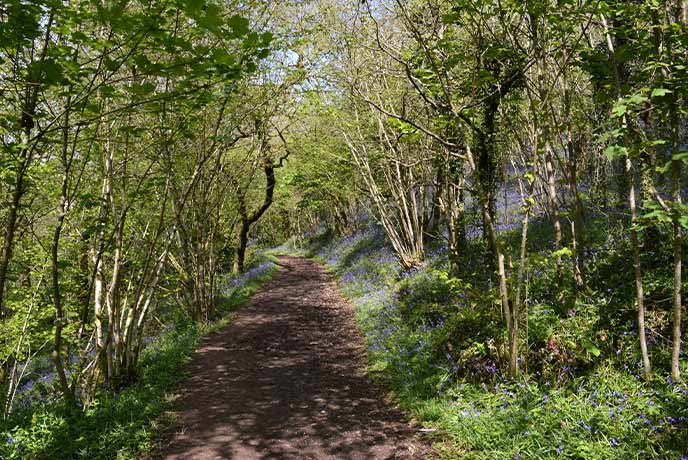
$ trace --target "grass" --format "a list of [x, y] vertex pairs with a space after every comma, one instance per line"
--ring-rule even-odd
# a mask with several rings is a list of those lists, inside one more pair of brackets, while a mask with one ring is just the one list
[[[308, 248], [310, 255], [328, 265], [356, 310], [357, 319], [368, 343], [371, 371], [387, 381], [396, 401], [412, 416], [436, 432], [436, 443], [442, 458], [473, 460], [512, 459], [648, 459], [687, 460], [688, 451], [688, 387], [673, 382], [658, 370], [654, 380], [646, 384], [640, 377], [636, 339], [633, 329], [632, 284], [625, 285], [625, 271], [610, 272], [607, 267], [618, 266], [628, 253], [603, 237], [592, 245], [590, 259], [592, 290], [567, 311], [555, 307], [554, 266], [545, 251], [533, 252], [528, 335], [520, 337], [530, 350], [523, 378], [514, 382], [506, 377], [505, 352], [506, 333], [496, 304], [496, 292], [480, 274], [481, 266], [467, 267], [465, 280], [449, 277], [447, 256], [441, 247], [431, 248], [425, 265], [412, 271], [402, 272], [380, 229], [373, 226], [338, 240], [327, 234], [316, 235]], [[533, 223], [533, 236], [547, 242], [546, 227]], [[515, 239], [508, 232], [504, 240]], [[655, 345], [655, 357], [661, 353]]]
[[172, 422], [165, 414], [170, 407], [179, 383], [184, 376], [183, 370], [203, 335], [226, 327], [234, 313], [274, 274], [276, 267], [268, 258], [255, 265], [239, 277], [227, 276], [222, 285], [223, 297], [218, 306], [219, 317], [214, 323], [199, 325], [187, 322], [178, 323], [175, 328], [161, 335], [144, 351], [139, 364], [139, 378], [136, 383], [116, 393], [101, 392], [87, 409], [75, 413], [56, 403], [37, 403], [0, 424], [0, 460], [129, 460], [140, 459], [154, 447], [156, 437]]

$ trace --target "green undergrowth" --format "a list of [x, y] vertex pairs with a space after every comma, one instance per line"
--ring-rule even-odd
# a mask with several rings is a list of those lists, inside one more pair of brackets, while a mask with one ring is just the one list
[[[612, 269], [627, 264], [628, 251], [612, 236], [598, 235], [588, 254], [590, 290], [563, 310], [555, 299], [565, 286], [558, 285], [551, 251], [532, 247], [529, 287], [528, 328], [522, 327], [520, 341], [528, 351], [521, 379], [513, 381], [507, 377], [506, 335], [500, 314], [496, 286], [490, 284], [481, 259], [466, 267], [462, 279], [450, 276], [446, 251], [430, 242], [424, 266], [408, 271], [401, 270], [380, 228], [372, 227], [338, 239], [327, 231], [314, 236], [303, 246], [309, 255], [325, 264], [338, 277], [342, 290], [355, 307], [357, 319], [368, 344], [371, 374], [385, 380], [399, 405], [432, 431], [437, 449], [444, 459], [486, 460], [501, 459], [579, 459], [584, 460], [639, 459], [688, 460], [688, 388], [672, 381], [659, 367], [652, 383], [642, 381], [634, 327], [633, 286], [627, 271]], [[665, 358], [660, 341], [665, 333], [659, 326], [651, 331], [651, 351], [658, 368]], [[649, 299], [662, 297], [667, 282], [657, 270], [657, 286], [649, 291]], [[533, 223], [533, 238], [548, 241], [547, 226]], [[502, 235], [506, 245], [516, 243], [517, 228]], [[651, 320], [665, 315], [659, 305], [647, 314]], [[468, 249], [479, 255], [480, 247]], [[688, 373], [683, 359], [684, 376]]]
[[101, 391], [87, 408], [75, 411], [45, 399], [50, 393], [50, 385], [38, 386], [33, 390], [34, 403], [26, 409], [20, 410], [10, 419], [0, 423], [0, 460], [131, 460], [143, 458], [154, 446], [156, 437], [171, 421], [164, 413], [170, 407], [179, 383], [184, 376], [183, 370], [203, 336], [226, 327], [235, 312], [272, 276], [277, 268], [272, 259], [259, 256], [242, 276], [226, 276], [221, 285], [222, 297], [218, 303], [216, 320], [206, 324], [195, 324], [190, 321], [177, 319], [172, 326], [160, 332], [142, 354], [137, 382], [114, 393]]

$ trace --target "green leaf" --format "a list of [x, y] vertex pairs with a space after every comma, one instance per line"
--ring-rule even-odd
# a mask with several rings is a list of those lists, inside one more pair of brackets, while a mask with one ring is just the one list
[[628, 98], [628, 102], [631, 104], [635, 105], [639, 105], [648, 101], [648, 97], [638, 94], [634, 94]]
[[670, 170], [672, 161], [667, 161], [662, 166], [658, 166], [654, 169], [659, 173], [662, 174], [666, 173]]
[[189, 16], [195, 16], [200, 13], [205, 5], [205, 0], [184, 0], [185, 10]]
[[446, 14], [442, 16], [442, 20], [444, 24], [452, 24], [456, 22], [460, 19], [460, 15], [457, 11], [453, 11], [450, 13]]
[[665, 88], [656, 88], [652, 90], [651, 97], [662, 97], [666, 95], [667, 94], [671, 93], [671, 91]]
[[173, 44], [180, 49], [188, 51], [193, 49], [193, 45], [188, 41], [182, 38], [176, 37], [173, 40]]
[[234, 33], [235, 36], [242, 36], [248, 34], [249, 30], [250, 30], [249, 25], [250, 24], [248, 19], [244, 17], [238, 15], [234, 15], [228, 19], [227, 23]]
[[116, 71], [120, 66], [120, 62], [116, 60], [114, 60], [108, 57], [105, 57], [104, 61], [104, 65], [106, 69], [112, 71]]
[[218, 30], [222, 24], [221, 12], [219, 6], [215, 5], [208, 5], [205, 11], [205, 15], [197, 21], [200, 25], [208, 30], [213, 32]]
[[688, 229], [688, 215], [683, 215], [679, 217], [679, 223], [682, 228], [687, 229]]
[[670, 223], [671, 219], [670, 215], [665, 211], [661, 209], [655, 209], [653, 212], [647, 213], [642, 216], [644, 220], [657, 222]]
[[568, 247], [564, 247], [552, 253], [553, 258], [554, 257], [571, 257], [573, 253], [572, 252], [571, 248]]
[[584, 347], [586, 351], [596, 357], [597, 357], [601, 354], [601, 350], [591, 341], [589, 339], [583, 338], [580, 344]]
[[71, 41], [75, 42], [79, 42], [86, 43], [91, 41], [90, 37], [87, 36], [87, 35], [80, 31], [74, 31], [70, 33], [71, 37]]
[[230, 55], [226, 50], [221, 48], [217, 48], [212, 51], [212, 59], [218, 63], [230, 66], [234, 65], [236, 62], [236, 58], [234, 55]]
[[274, 35], [270, 32], [269, 31], [261, 34], [260, 37], [262, 45], [266, 47], [273, 41]]
[[688, 151], [682, 151], [676, 153], [672, 155], [672, 160], [675, 161], [680, 161], [686, 163], [688, 163]]
[[152, 93], [156, 88], [154, 84], [150, 83], [146, 83], [140, 84], [136, 83], [127, 88], [131, 93], [138, 95], [146, 95]]
[[116, 92], [114, 87], [111, 85], [104, 85], [100, 87], [101, 96], [106, 98], [114, 96]]
[[624, 104], [619, 103], [612, 108], [612, 116], [616, 118], [621, 117], [626, 114], [627, 110], [627, 106]]
[[603, 154], [608, 157], [609, 160], [613, 160], [620, 157], [624, 156], [628, 154], [628, 150], [626, 147], [618, 145], [617, 143], [606, 148]]
[[50, 59], [45, 59], [47, 60], [34, 62], [29, 67], [29, 72], [32, 78], [34, 78], [39, 81], [48, 86], [51, 86], [60, 82], [63, 80], [62, 69], [54, 60]]

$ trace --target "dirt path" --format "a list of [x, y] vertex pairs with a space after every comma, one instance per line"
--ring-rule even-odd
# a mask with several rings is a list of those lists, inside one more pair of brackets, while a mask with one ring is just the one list
[[191, 377], [185, 382], [177, 406], [177, 426], [160, 458], [167, 460], [265, 460], [269, 459], [306, 460], [344, 460], [425, 459], [430, 457], [400, 412], [384, 401], [383, 394], [364, 374], [365, 353], [350, 305], [339, 295], [336, 284], [316, 263], [300, 258], [280, 258], [280, 271], [241, 311], [237, 319], [226, 329], [205, 339], [190, 367]]

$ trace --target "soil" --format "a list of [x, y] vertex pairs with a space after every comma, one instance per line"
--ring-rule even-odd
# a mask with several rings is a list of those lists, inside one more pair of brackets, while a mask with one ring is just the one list
[[419, 429], [408, 424], [403, 413], [385, 399], [383, 389], [365, 374], [366, 356], [363, 341], [357, 329], [351, 305], [342, 298], [334, 281], [318, 264], [302, 258], [282, 257], [278, 273], [252, 299], [225, 330], [205, 338], [188, 369], [189, 376], [183, 383], [175, 408], [175, 423], [157, 457], [166, 460], [265, 460], [269, 459], [302, 460], [357, 460], [428, 459], [433, 457], [426, 443], [418, 437]]

